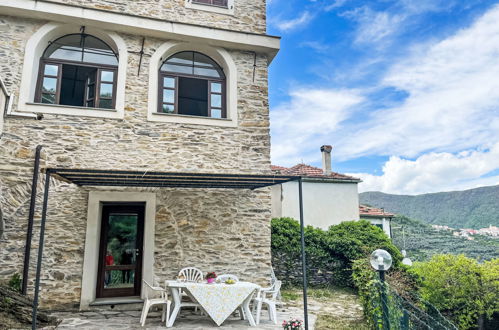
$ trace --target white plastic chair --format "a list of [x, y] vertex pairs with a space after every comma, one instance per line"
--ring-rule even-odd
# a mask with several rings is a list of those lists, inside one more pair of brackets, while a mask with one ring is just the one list
[[232, 274], [222, 274], [217, 277], [217, 282], [220, 283], [224, 283], [226, 280], [231, 279], [235, 281], [235, 282], [239, 282], [239, 280], [237, 276]]
[[203, 273], [198, 269], [194, 267], [188, 267], [181, 269], [178, 274], [179, 277], [183, 276], [185, 281], [188, 282], [201, 282], [203, 279]]
[[[203, 279], [203, 275], [202, 271], [194, 267], [188, 267], [181, 269], [178, 274], [178, 277], [183, 277], [185, 282], [195, 282], [193, 283], [201, 282]], [[180, 292], [181, 298], [184, 297], [188, 299], [190, 301], [181, 303], [181, 307], [194, 307], [194, 309], [197, 313], [197, 308], [201, 306], [197, 303], [192, 301], [190, 297], [184, 292], [181, 290]]]
[[[277, 280], [278, 280], [275, 274], [273, 267], [271, 265], [271, 280], [270, 282], [272, 286]], [[278, 306], [282, 306], [283, 304], [280, 289], [276, 297], [276, 303]]]
[[140, 319], [141, 326], [144, 326], [150, 307], [154, 305], [163, 305], [162, 316], [162, 322], [167, 323], [169, 318], [171, 302], [168, 298], [168, 295], [165, 289], [160, 287], [154, 287], [144, 280], [143, 279], [144, 287], [144, 294], [145, 298], [143, 307]]
[[255, 321], [257, 325], [260, 323], [261, 310], [263, 304], [267, 305], [269, 315], [269, 319], [275, 324], [277, 324], [277, 313], [276, 308], [277, 300], [277, 296], [280, 291], [281, 286], [283, 282], [276, 280], [272, 286], [268, 288], [264, 288], [259, 291], [256, 298], [253, 299], [254, 305], [253, 305], [256, 310], [256, 317]]

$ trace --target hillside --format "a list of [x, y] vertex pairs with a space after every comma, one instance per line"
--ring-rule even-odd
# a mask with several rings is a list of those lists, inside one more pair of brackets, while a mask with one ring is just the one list
[[435, 193], [418, 195], [399, 195], [387, 194], [379, 192], [366, 192], [359, 194], [359, 199], [362, 204], [368, 204], [375, 207], [383, 207], [388, 211], [406, 216], [413, 219], [421, 220], [427, 223], [445, 225], [456, 228], [468, 228], [477, 229], [487, 227], [491, 224], [499, 226], [499, 186], [488, 186], [469, 190], [461, 191]]
[[437, 231], [427, 224], [402, 216], [392, 219], [392, 231], [394, 244], [400, 249], [404, 249], [404, 241], [403, 237], [405, 233], [405, 248], [408, 253], [408, 257], [413, 261], [424, 261], [430, 259], [432, 255], [445, 253], [454, 254], [462, 254], [480, 260], [488, 260], [494, 258], [499, 258], [499, 239], [495, 239], [490, 237], [475, 235], [473, 240], [468, 240], [462, 237], [454, 237], [450, 231]]

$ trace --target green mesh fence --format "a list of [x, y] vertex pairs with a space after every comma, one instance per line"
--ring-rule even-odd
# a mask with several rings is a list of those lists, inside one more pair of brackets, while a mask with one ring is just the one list
[[374, 327], [377, 329], [390, 330], [409, 330], [407, 329], [422, 330], [430, 329], [439, 330], [459, 330], [451, 322], [441, 315], [441, 314], [433, 305], [414, 296], [409, 300], [399, 295], [385, 283], [377, 281], [375, 285], [379, 291], [378, 299], [372, 299], [372, 310], [375, 312], [372, 314]]

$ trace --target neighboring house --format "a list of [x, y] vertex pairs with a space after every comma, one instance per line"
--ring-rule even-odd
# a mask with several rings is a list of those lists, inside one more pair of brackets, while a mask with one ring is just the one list
[[[332, 225], [336, 225], [344, 221], [359, 220], [359, 209], [358, 186], [360, 179], [331, 171], [331, 146], [321, 146], [323, 169], [304, 164], [299, 164], [289, 168], [278, 166], [271, 166], [274, 173], [286, 175], [295, 175], [303, 177], [303, 194], [304, 224], [325, 229]], [[272, 187], [272, 217], [290, 217], [299, 220], [298, 187], [298, 182], [289, 182]]]
[[396, 215], [385, 211], [384, 209], [376, 208], [364, 205], [360, 205], [359, 208], [360, 214], [360, 218], [369, 221], [374, 225], [380, 228], [392, 239], [391, 222]]
[[[268, 67], [279, 49], [279, 38], [266, 35], [266, 0], [193, 1], [167, 0], [150, 1], [64, 0], [45, 1], [18, 0], [0, 2], [0, 72], [13, 98], [12, 106], [6, 113], [0, 145], [0, 205], [5, 222], [5, 230], [0, 242], [0, 280], [6, 280], [23, 269], [36, 145], [42, 145], [41, 168], [117, 170], [157, 172], [271, 175], [268, 96]], [[141, 293], [141, 277], [149, 281], [174, 279], [180, 267], [195, 266], [205, 271], [230, 272], [244, 279], [264, 283], [271, 265], [270, 248], [271, 189], [159, 188], [93, 186], [85, 185], [88, 174], [75, 173], [72, 181], [50, 180], [41, 281], [41, 302], [44, 307], [78, 306], [83, 309], [102, 298], [114, 299], [119, 295], [124, 302], [133, 302]], [[40, 174], [34, 217], [34, 238], [38, 238], [45, 181]], [[28, 293], [32, 293], [38, 241], [33, 241]], [[133, 177], [138, 180], [154, 182], [154, 178]], [[177, 182], [194, 179], [179, 177]]]

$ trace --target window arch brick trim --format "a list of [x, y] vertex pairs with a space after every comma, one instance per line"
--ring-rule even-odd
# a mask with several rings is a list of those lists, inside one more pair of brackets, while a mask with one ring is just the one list
[[[238, 123], [237, 94], [237, 69], [231, 55], [224, 49], [189, 43], [175, 42], [166, 42], [159, 47], [151, 57], [149, 69], [148, 110], [147, 117], [149, 121], [164, 122], [229, 127], [237, 127]], [[226, 78], [226, 104], [227, 118], [222, 119], [171, 114], [163, 114], [157, 112], [158, 106], [158, 87], [160, 68], [164, 61], [171, 56], [181, 51], [193, 51], [202, 53], [210, 57], [222, 67]]]
[[111, 32], [107, 32], [90, 27], [86, 27], [86, 33], [98, 37], [108, 44], [118, 54], [119, 60], [116, 87], [116, 98], [115, 109], [111, 110], [97, 109], [90, 109], [82, 107], [75, 107], [60, 105], [50, 105], [34, 103], [36, 90], [36, 84], [40, 66], [40, 59], [48, 45], [49, 41], [54, 40], [67, 34], [80, 33], [80, 26], [65, 24], [51, 23], [47, 23], [37, 30], [28, 40], [26, 44], [18, 103], [18, 112], [59, 114], [77, 116], [108, 118], [116, 118], [120, 119], [124, 117], [125, 93], [125, 84], [128, 55], [127, 47], [125, 42], [118, 34]]

